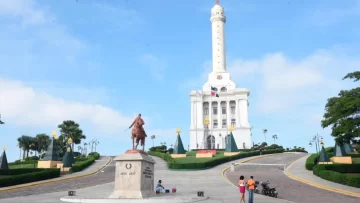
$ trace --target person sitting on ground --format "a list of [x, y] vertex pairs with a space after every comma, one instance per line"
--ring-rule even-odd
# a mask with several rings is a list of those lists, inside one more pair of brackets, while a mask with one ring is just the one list
[[161, 193], [163, 189], [165, 189], [162, 185], [161, 183], [163, 182], [160, 180], [159, 180], [157, 185], [156, 186], [156, 191]]

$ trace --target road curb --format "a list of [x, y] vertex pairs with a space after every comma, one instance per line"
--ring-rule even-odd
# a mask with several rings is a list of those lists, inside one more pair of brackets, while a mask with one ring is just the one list
[[98, 169], [96, 171], [81, 175], [77, 176], [60, 178], [55, 180], [50, 179], [48, 180], [43, 181], [45, 182], [40, 182], [26, 183], [26, 185], [10, 186], [12, 188], [8, 188], [0, 189], [0, 192], [3, 192], [15, 190], [26, 188], [34, 186], [37, 186], [52, 183], [59, 182], [67, 180], [75, 179], [84, 177], [93, 175], [97, 173], [101, 170], [108, 166], [111, 162], [113, 159], [110, 157], [108, 162], [104, 165], [102, 166]]
[[293, 162], [285, 169], [284, 174], [288, 177], [299, 182], [301, 182], [312, 186], [315, 187], [329, 191], [335, 192], [338, 193], [345, 195], [356, 197], [360, 197], [360, 193], [352, 192], [347, 191], [330, 187], [313, 182], [299, 177], [289, 172], [289, 170], [295, 162], [299, 161], [302, 157]]

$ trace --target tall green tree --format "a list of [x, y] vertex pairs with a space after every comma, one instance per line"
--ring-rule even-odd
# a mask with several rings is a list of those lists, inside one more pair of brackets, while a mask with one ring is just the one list
[[[17, 139], [17, 140], [19, 144], [19, 148], [20, 146], [23, 150], [23, 159], [26, 159], [24, 158], [28, 157], [28, 155], [30, 150], [30, 146], [33, 142], [33, 138], [31, 136], [23, 135]], [[26, 157], [25, 156], [26, 154]]]
[[[65, 142], [70, 138], [72, 138], [73, 142], [71, 147], [74, 151], [74, 144], [80, 144], [82, 139], [86, 139], [86, 137], [80, 127], [79, 124], [71, 120], [67, 120], [62, 123], [63, 124], [58, 125], [58, 128], [60, 128], [60, 132], [63, 140], [65, 140]], [[60, 139], [60, 136], [59, 137]]]
[[50, 136], [46, 134], [42, 133], [41, 134], [37, 134], [35, 138], [35, 143], [36, 149], [35, 149], [38, 153], [39, 154], [39, 158], [40, 158], [42, 153], [44, 153], [47, 149], [51, 141]]
[[[325, 107], [324, 119], [321, 122], [321, 126], [324, 128], [331, 126], [332, 127], [332, 131], [331, 135], [335, 138], [336, 143], [348, 143], [351, 141], [355, 142], [359, 142], [358, 138], [360, 138], [360, 87], [358, 87], [348, 90], [341, 90], [337, 97], [329, 98]], [[356, 71], [346, 75], [343, 79], [354, 79], [354, 83], [360, 80], [360, 71]]]

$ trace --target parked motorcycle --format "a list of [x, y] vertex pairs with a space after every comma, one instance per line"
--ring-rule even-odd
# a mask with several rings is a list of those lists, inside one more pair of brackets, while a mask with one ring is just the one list
[[277, 188], [270, 188], [269, 185], [270, 184], [269, 181], [265, 181], [267, 182], [261, 182], [262, 190], [261, 189], [261, 194], [263, 194], [263, 195], [277, 198], [278, 194], [277, 190], [275, 189]]
[[262, 182], [256, 181], [255, 182], [255, 187], [254, 192], [258, 194], [259, 192], [258, 185]]

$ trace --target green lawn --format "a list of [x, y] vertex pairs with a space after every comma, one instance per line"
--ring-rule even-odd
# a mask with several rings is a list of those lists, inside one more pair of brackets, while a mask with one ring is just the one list
[[355, 163], [360, 164], [360, 158], [352, 158], [352, 161], [355, 165]]
[[214, 159], [224, 157], [224, 152], [222, 151], [218, 151], [216, 155], [214, 157], [210, 158], [196, 158], [196, 151], [191, 151], [186, 153], [187, 155], [187, 157], [185, 158], [176, 158], [175, 161], [177, 163], [197, 163], [206, 162], [212, 159]]
[[37, 168], [37, 163], [33, 164], [23, 164], [13, 165], [9, 165], [9, 169], [13, 169], [24, 168]]

